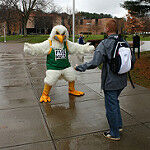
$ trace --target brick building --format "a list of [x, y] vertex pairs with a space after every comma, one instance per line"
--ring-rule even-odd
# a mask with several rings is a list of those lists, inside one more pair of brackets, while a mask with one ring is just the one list
[[[51, 31], [52, 27], [56, 25], [61, 24], [67, 27], [69, 34], [72, 34], [72, 16], [65, 13], [60, 14], [54, 13], [49, 13], [51, 14], [39, 12], [33, 12], [30, 16], [26, 26], [28, 35], [29, 34], [49, 34]], [[104, 27], [107, 21], [111, 19], [112, 18], [94, 19], [85, 19], [81, 17], [81, 16], [77, 14], [76, 16], [75, 23], [75, 34], [94, 34], [92, 35], [102, 34], [104, 31]], [[15, 22], [13, 27], [10, 29], [9, 33], [12, 34], [20, 34], [24, 31], [22, 31], [22, 26], [20, 22]], [[118, 29], [119, 33], [121, 32], [124, 26], [124, 20], [122, 19], [117, 19], [118, 25]], [[0, 30], [0, 34], [3, 34], [3, 32], [4, 31]]]
[[[91, 34], [95, 35], [100, 34], [104, 32], [104, 28], [107, 21], [111, 19], [112, 18], [95, 19], [84, 19], [84, 18], [79, 15], [81, 14], [76, 14], [75, 21], [75, 34], [81, 34], [79, 33], [87, 34]], [[69, 34], [72, 34], [72, 16], [67, 14], [68, 13], [63, 13], [59, 14], [55, 13], [50, 13], [52, 14], [45, 14], [50, 17], [51, 21], [48, 23], [50, 24], [49, 28], [46, 29], [45, 32], [40, 32], [43, 33], [50, 33], [51, 30], [53, 26], [60, 24], [66, 26], [69, 32]], [[117, 18], [116, 20], [118, 25], [118, 31], [120, 34], [124, 26], [124, 19], [120, 18], [121, 19]], [[30, 28], [36, 28], [35, 21], [36, 20], [32, 18], [27, 24], [27, 31]], [[32, 19], [33, 25], [31, 22]], [[41, 27], [40, 30], [43, 30]], [[46, 30], [49, 29], [48, 31]], [[37, 33], [39, 33], [38, 31]]]

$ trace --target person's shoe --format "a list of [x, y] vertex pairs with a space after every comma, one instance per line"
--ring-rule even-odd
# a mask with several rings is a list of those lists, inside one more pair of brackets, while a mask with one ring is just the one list
[[119, 129], [119, 132], [123, 132], [123, 128], [121, 126]]
[[105, 137], [112, 140], [119, 141], [120, 139], [120, 137], [116, 138], [117, 137], [112, 137], [109, 131], [103, 133], [104, 137]]

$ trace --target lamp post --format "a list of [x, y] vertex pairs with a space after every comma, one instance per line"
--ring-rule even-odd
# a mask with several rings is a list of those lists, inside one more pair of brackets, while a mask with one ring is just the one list
[[6, 42], [6, 32], [5, 23], [4, 26], [4, 42]]
[[73, 43], [75, 40], [75, 0], [73, 0], [73, 27], [72, 25], [73, 31], [72, 29], [73, 33]]

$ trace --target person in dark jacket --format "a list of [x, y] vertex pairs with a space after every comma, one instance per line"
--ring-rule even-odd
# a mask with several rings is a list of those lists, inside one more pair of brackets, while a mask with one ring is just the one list
[[[84, 45], [85, 44], [84, 39], [84, 37], [81, 33], [78, 40], [78, 41], [79, 44]], [[77, 54], [77, 59], [78, 57], [79, 62], [83, 63], [84, 61], [84, 55], [80, 55], [82, 54], [78, 55]]]
[[140, 36], [136, 34], [137, 35], [133, 36], [133, 51], [135, 55], [135, 48], [138, 48], [138, 58], [140, 58]]
[[109, 60], [111, 57], [111, 53], [113, 49], [113, 47], [115, 43], [115, 39], [112, 38], [118, 38], [118, 36], [116, 33], [117, 29], [117, 25], [115, 20], [113, 19], [106, 23], [105, 31], [108, 35], [108, 38], [107, 38], [100, 42], [100, 43], [97, 47], [94, 53], [93, 59], [89, 62], [87, 62], [81, 65], [75, 67], [76, 70], [82, 72], [87, 70], [88, 69], [93, 69], [97, 67], [101, 64], [103, 63], [101, 79], [102, 77], [101, 88], [103, 89], [105, 97], [105, 101], [106, 115], [110, 129], [108, 132], [104, 132], [103, 135], [108, 138], [114, 140], [120, 140], [120, 136], [119, 131], [122, 131], [122, 119], [120, 111], [119, 101], [118, 98], [121, 92], [127, 85], [127, 73], [121, 74], [119, 75], [112, 72], [108, 63], [107, 62], [106, 55]]
[[81, 34], [79, 38], [79, 44], [84, 44], [83, 35]]

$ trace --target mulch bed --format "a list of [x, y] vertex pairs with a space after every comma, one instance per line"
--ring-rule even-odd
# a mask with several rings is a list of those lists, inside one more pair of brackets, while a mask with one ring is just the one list
[[139, 85], [150, 89], [150, 52], [144, 52], [140, 54], [142, 55], [141, 56], [140, 59], [137, 59], [135, 65], [134, 70], [131, 71], [131, 76], [133, 80], [133, 82]]

